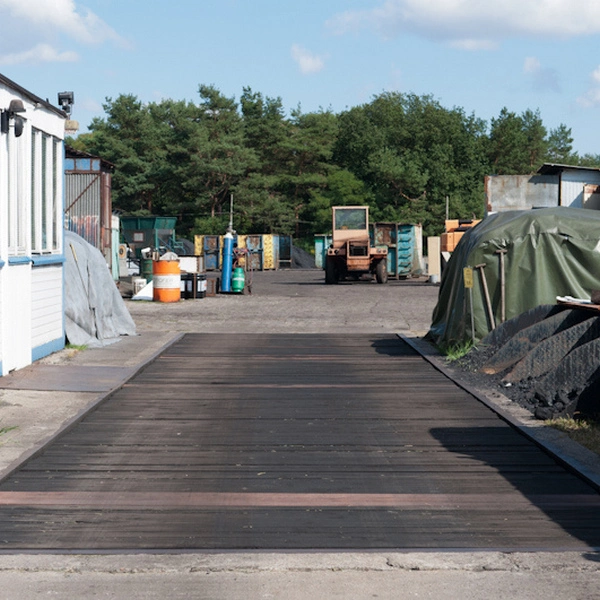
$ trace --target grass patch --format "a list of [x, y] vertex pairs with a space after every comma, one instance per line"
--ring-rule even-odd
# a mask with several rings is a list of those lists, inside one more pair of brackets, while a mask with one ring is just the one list
[[65, 348], [70, 350], [81, 351], [85, 350], [89, 347], [86, 345], [78, 345], [72, 344], [68, 343], [70, 344], [66, 344]]
[[474, 346], [472, 339], [466, 342], [458, 343], [440, 347], [440, 351], [444, 354], [447, 361], [452, 362], [460, 359], [464, 357]]
[[545, 421], [546, 424], [567, 434], [572, 439], [595, 453], [600, 454], [600, 423], [591, 420], [566, 418], [561, 417], [552, 419]]
[[0, 435], [2, 435], [18, 428], [18, 426], [8, 426], [0, 428]]

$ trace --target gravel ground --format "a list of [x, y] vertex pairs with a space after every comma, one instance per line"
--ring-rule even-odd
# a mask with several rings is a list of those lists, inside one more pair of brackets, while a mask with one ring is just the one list
[[221, 333], [228, 332], [251, 333], [378, 333], [411, 332], [421, 335], [428, 331], [434, 306], [437, 302], [438, 286], [428, 283], [426, 278], [391, 280], [386, 284], [380, 285], [368, 279], [325, 286], [323, 271], [317, 269], [289, 270], [255, 272], [251, 286], [252, 294], [232, 295], [220, 294], [202, 299], [182, 301], [170, 304], [127, 300], [127, 306], [139, 331], [167, 331]]

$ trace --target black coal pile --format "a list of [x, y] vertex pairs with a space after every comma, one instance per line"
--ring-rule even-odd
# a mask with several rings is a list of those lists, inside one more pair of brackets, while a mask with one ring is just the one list
[[292, 262], [292, 268], [309, 269], [316, 268], [315, 259], [310, 253], [296, 246], [292, 246], [292, 256], [291, 254]]
[[504, 395], [529, 410], [541, 420], [560, 416], [583, 417], [600, 420], [600, 307], [573, 308], [568, 305], [544, 305], [531, 310], [499, 326], [454, 365], [466, 379], [479, 388], [500, 389]]

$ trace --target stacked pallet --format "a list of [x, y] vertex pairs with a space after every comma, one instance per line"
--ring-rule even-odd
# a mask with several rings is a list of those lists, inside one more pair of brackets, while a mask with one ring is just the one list
[[476, 225], [481, 221], [480, 219], [464, 220], [454, 219], [456, 220], [445, 220], [445, 233], [442, 234], [441, 239], [441, 252], [453, 252], [465, 232]]

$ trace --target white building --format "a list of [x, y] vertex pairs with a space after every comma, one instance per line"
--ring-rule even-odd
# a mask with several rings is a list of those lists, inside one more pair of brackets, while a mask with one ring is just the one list
[[4, 375], [64, 347], [63, 223], [63, 147], [66, 113], [31, 93], [0, 74], [0, 364], [0, 374]]

